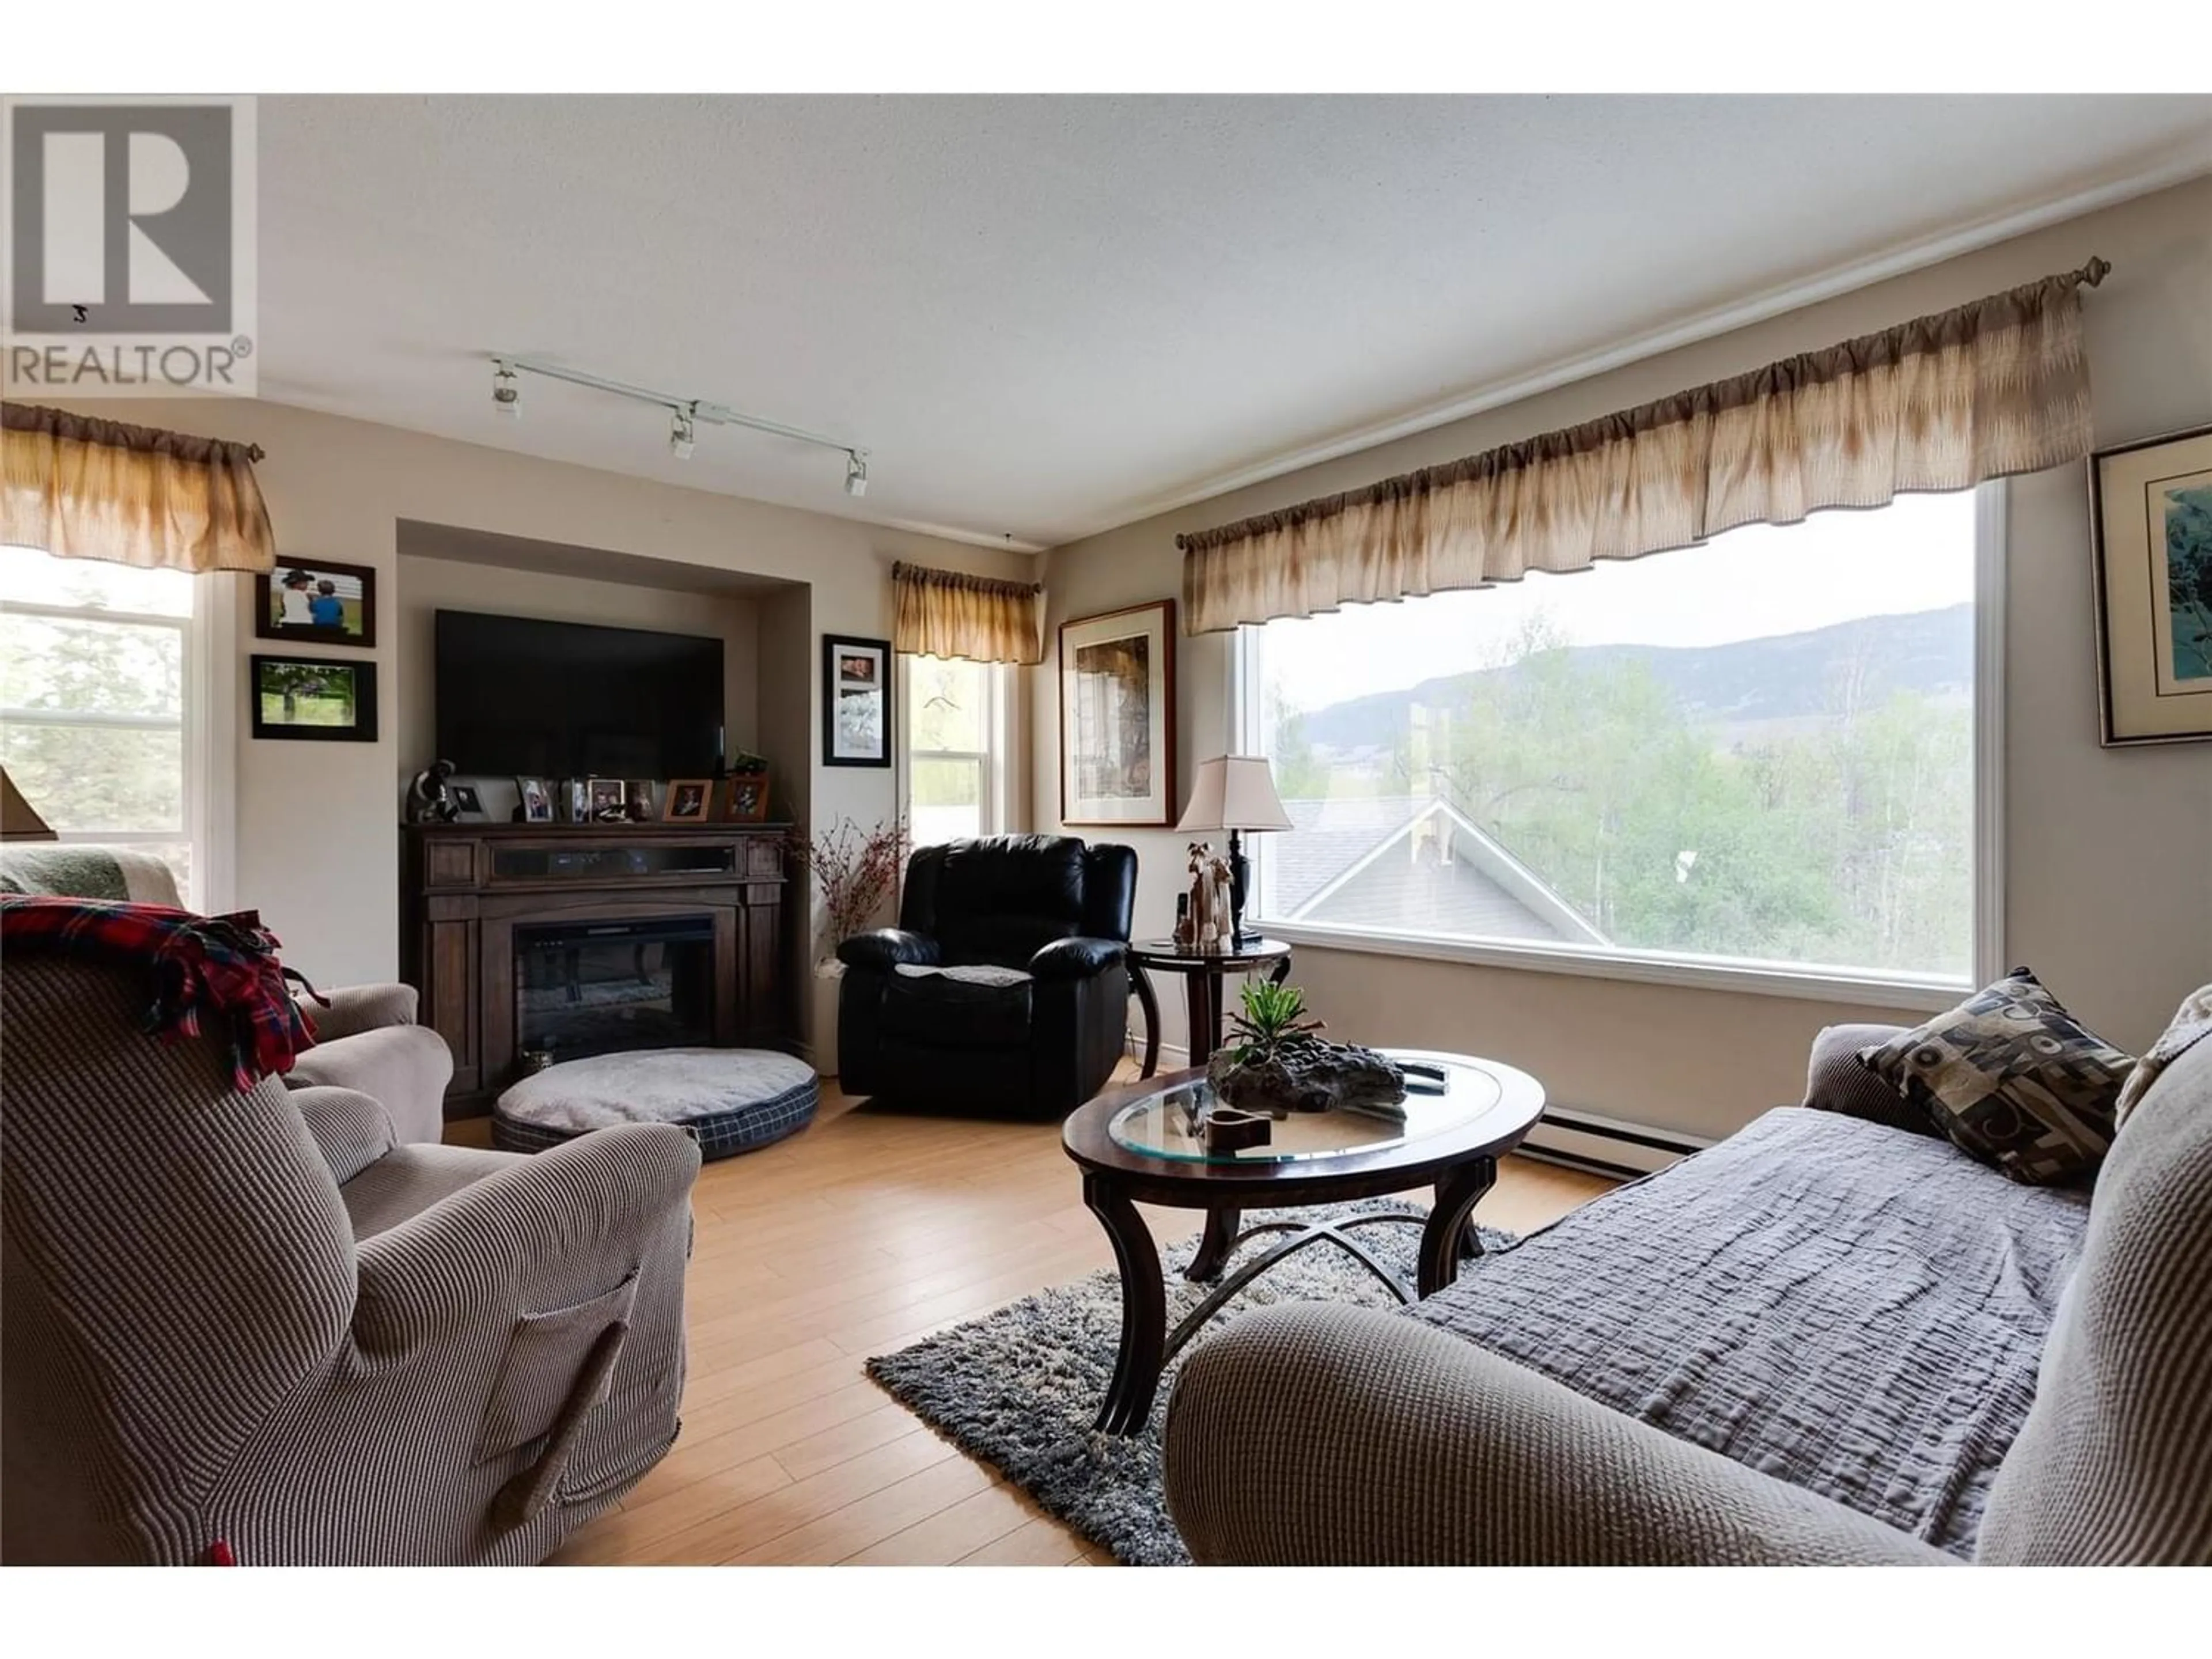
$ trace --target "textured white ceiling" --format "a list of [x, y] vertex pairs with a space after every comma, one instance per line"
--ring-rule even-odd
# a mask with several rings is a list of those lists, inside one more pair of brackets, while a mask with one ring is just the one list
[[[264, 98], [260, 107], [262, 394], [264, 398], [693, 486], [874, 520], [1047, 545], [1141, 516], [1328, 443], [1726, 307], [1985, 222], [2212, 167], [2212, 98], [2201, 97], [1571, 98]], [[873, 452], [866, 498], [843, 495], [842, 456], [736, 428], [702, 428], [695, 459], [676, 461], [655, 411], [553, 382], [526, 379], [520, 422], [494, 416], [487, 353], [534, 355], [829, 433]]]

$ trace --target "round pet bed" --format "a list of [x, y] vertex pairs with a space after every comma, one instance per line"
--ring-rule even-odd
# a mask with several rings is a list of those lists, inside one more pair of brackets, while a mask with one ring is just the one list
[[518, 1081], [499, 1097], [491, 1120], [492, 1144], [502, 1150], [535, 1153], [600, 1127], [634, 1122], [673, 1122], [693, 1132], [708, 1161], [757, 1149], [799, 1131], [813, 1119], [818, 1101], [818, 1079], [811, 1066], [788, 1054], [757, 1049], [684, 1048], [614, 1053], [559, 1063]]

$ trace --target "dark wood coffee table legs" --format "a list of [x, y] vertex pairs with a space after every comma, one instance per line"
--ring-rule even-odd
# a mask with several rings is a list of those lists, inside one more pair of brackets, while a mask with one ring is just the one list
[[1467, 1248], [1472, 1243], [1480, 1250], [1477, 1237], [1468, 1223], [1472, 1210], [1494, 1183], [1497, 1173], [1496, 1159], [1481, 1157], [1451, 1169], [1436, 1185], [1434, 1203], [1423, 1230], [1419, 1255], [1417, 1289], [1419, 1297], [1427, 1298], [1455, 1281], [1463, 1254], [1474, 1254]]
[[1243, 1215], [1239, 1209], [1218, 1207], [1208, 1211], [1202, 1237], [1194, 1255], [1184, 1273], [1187, 1281], [1205, 1282], [1218, 1277], [1237, 1239]]
[[1165, 1290], [1157, 1248], [1142, 1216], [1115, 1182], [1092, 1171], [1084, 1176], [1084, 1202], [1098, 1218], [1114, 1246], [1122, 1290], [1122, 1331], [1112, 1379], [1095, 1428], [1104, 1434], [1127, 1435], [1142, 1428], [1150, 1414], [1162, 1366], [1166, 1331]]

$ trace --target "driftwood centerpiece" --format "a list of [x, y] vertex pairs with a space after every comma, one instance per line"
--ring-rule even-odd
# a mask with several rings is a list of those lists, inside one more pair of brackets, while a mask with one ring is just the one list
[[1322, 1022], [1303, 1018], [1303, 994], [1297, 988], [1254, 981], [1243, 989], [1243, 1012], [1231, 1018], [1235, 1038], [1216, 1052], [1207, 1066], [1208, 1080], [1216, 1098], [1222, 1105], [1244, 1112], [1265, 1112], [1275, 1116], [1334, 1109], [1386, 1112], [1406, 1097], [1405, 1073], [1394, 1062], [1368, 1048], [1328, 1042], [1316, 1036]]

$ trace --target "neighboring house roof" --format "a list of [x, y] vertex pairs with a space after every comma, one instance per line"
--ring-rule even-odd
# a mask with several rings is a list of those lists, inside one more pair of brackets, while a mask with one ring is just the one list
[[1292, 800], [1284, 803], [1296, 829], [1269, 840], [1267, 914], [1275, 920], [1352, 923], [1431, 933], [1602, 944], [1603, 935], [1528, 866], [1447, 802], [1434, 797], [1396, 796]]

